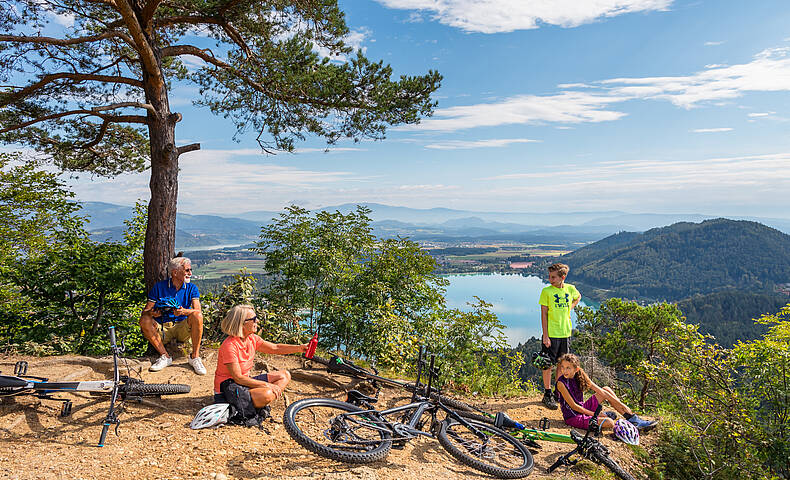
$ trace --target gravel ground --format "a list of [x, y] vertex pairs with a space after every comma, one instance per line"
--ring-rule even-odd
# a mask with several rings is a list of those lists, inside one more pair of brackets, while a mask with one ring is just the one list
[[[304, 397], [328, 397], [342, 399], [349, 382], [347, 378], [328, 375], [322, 367], [315, 367], [296, 357], [260, 356], [254, 372], [285, 368], [293, 372], [294, 378], [285, 395], [272, 406], [273, 420], [265, 422], [264, 429], [227, 426], [215, 429], [191, 430], [188, 426], [195, 413], [212, 399], [213, 372], [216, 366], [216, 350], [204, 349], [202, 353], [209, 375], [195, 376], [183, 355], [177, 356], [174, 365], [157, 373], [147, 372], [148, 359], [133, 363], [142, 370], [142, 378], [149, 383], [182, 383], [191, 385], [191, 393], [125, 404], [117, 437], [112, 429], [103, 448], [96, 446], [108, 405], [106, 397], [60, 394], [61, 398], [71, 398], [74, 405], [70, 417], [59, 418], [60, 402], [29, 397], [4, 398], [0, 402], [0, 479], [118, 479], [199, 479], [210, 480], [274, 478], [352, 480], [377, 480], [493, 478], [457, 463], [434, 439], [422, 438], [412, 441], [403, 450], [395, 450], [383, 461], [363, 466], [348, 465], [324, 459], [305, 450], [290, 438], [281, 422], [285, 404]], [[0, 371], [10, 373], [16, 360], [27, 360], [30, 365], [28, 373], [56, 380], [99, 380], [110, 378], [110, 363], [106, 360], [71, 356], [42, 358], [0, 357]], [[559, 412], [544, 410], [536, 398], [474, 399], [474, 403], [485, 406], [489, 411], [502, 410], [529, 426], [535, 426], [544, 415], [550, 418], [550, 431], [568, 433]], [[605, 479], [612, 478], [607, 471], [588, 462], [569, 470], [562, 469], [551, 476], [545, 474], [546, 467], [570, 449], [570, 445], [544, 442], [543, 448], [534, 454], [536, 466], [529, 478]], [[623, 444], [604, 438], [619, 463], [634, 474], [640, 467]], [[381, 403], [389, 407], [407, 400], [404, 391], [388, 388], [381, 391]]]

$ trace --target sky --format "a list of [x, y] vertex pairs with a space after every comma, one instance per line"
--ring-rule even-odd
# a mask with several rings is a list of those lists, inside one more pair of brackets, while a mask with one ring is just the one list
[[[290, 203], [312, 208], [349, 203], [377, 203], [418, 208], [442, 207], [478, 211], [555, 213], [614, 210], [635, 213], [690, 213], [790, 218], [790, 1], [689, 0], [340, 0], [350, 29], [348, 43], [363, 50], [368, 58], [391, 64], [396, 75], [419, 75], [435, 69], [444, 76], [434, 115], [417, 125], [391, 127], [384, 141], [340, 142], [327, 152], [320, 138], [300, 143], [295, 154], [263, 155], [250, 135], [233, 142], [234, 127], [228, 122], [190, 104], [198, 89], [178, 84], [171, 93], [171, 108], [185, 116], [176, 131], [178, 144], [201, 142], [201, 149], [180, 158], [179, 212], [228, 215], [253, 210], [280, 210]], [[147, 174], [129, 174], [110, 179], [84, 177], [70, 181], [79, 200], [129, 204], [149, 198]]]

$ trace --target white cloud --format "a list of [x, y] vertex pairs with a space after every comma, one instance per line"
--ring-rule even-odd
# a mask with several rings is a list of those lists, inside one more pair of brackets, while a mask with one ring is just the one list
[[[346, 46], [352, 47], [354, 53], [355, 52], [360, 49], [363, 53], [367, 50], [364, 45], [365, 41], [373, 42], [376, 40], [371, 39], [372, 31], [364, 27], [358, 30], [349, 32], [343, 40]], [[343, 62], [347, 61], [347, 55], [334, 53], [324, 46], [320, 46], [314, 43], [314, 49], [320, 56], [329, 58], [334, 61]]]
[[776, 112], [771, 111], [769, 112], [760, 112], [750, 113], [746, 115], [751, 118], [767, 117], [772, 115], [776, 113]]
[[[566, 169], [574, 174], [562, 184], [563, 209], [590, 210], [620, 208], [624, 205], [636, 205], [638, 210], [659, 212], [678, 211], [715, 213], [727, 211], [729, 215], [746, 214], [750, 211], [765, 211], [764, 204], [765, 198], [775, 198], [781, 203], [787, 199], [790, 188], [790, 151], [776, 154], [675, 161], [636, 160], [632, 161], [614, 161], [580, 167], [558, 164], [550, 171], [539, 169], [534, 171], [493, 176], [481, 180], [496, 181], [498, 185], [480, 192], [488, 203], [509, 199], [513, 208], [518, 208], [511, 200], [516, 198], [522, 204], [531, 206], [532, 211], [542, 208], [553, 208], [551, 204], [556, 194], [555, 171]], [[470, 193], [467, 201], [475, 201], [474, 195]], [[771, 172], [760, 176], [754, 172]]]
[[519, 95], [499, 102], [453, 107], [436, 110], [433, 117], [423, 120], [420, 124], [398, 127], [397, 130], [423, 130], [452, 131], [469, 128], [513, 124], [536, 124], [549, 122], [564, 123], [599, 122], [617, 120], [626, 114], [621, 112], [604, 110], [608, 104], [626, 100], [612, 95], [608, 96], [569, 91], [550, 96]]
[[620, 78], [605, 80], [600, 83], [611, 89], [610, 94], [624, 97], [662, 99], [684, 108], [692, 108], [700, 103], [737, 98], [750, 91], [790, 91], [790, 48], [785, 47], [765, 50], [757, 54], [750, 63], [708, 69], [689, 76], [633, 78]]
[[[241, 211], [238, 205], [275, 205], [278, 209], [297, 189], [305, 194], [316, 189], [335, 189], [348, 183], [363, 182], [370, 180], [345, 171], [324, 171], [274, 164], [271, 157], [263, 156], [259, 149], [201, 150], [184, 155], [179, 160], [181, 170], [179, 176], [179, 210], [190, 212], [212, 212], [216, 213]], [[119, 204], [132, 204], [138, 199], [150, 199], [148, 185], [149, 171], [141, 173], [120, 175], [112, 179], [96, 178], [85, 178], [68, 181], [81, 201], [102, 201]]]
[[708, 41], [703, 44], [706, 46], [716, 46], [721, 45], [725, 43], [724, 41]]
[[493, 33], [537, 28], [542, 24], [555, 25], [565, 27], [574, 27], [608, 17], [612, 17], [633, 12], [665, 10], [672, 4], [672, 0], [596, 0], [592, 1], [564, 0], [535, 0], [531, 1], [519, 0], [376, 0], [381, 4], [394, 9], [416, 10], [431, 14], [432, 18], [444, 24], [470, 32]]
[[446, 141], [439, 143], [425, 145], [425, 148], [431, 149], [446, 150], [471, 149], [478, 148], [498, 148], [517, 143], [532, 143], [539, 142], [539, 140], [525, 139], [485, 139], [487, 140], [468, 141], [454, 140]]
[[691, 132], [696, 133], [715, 133], [732, 131], [733, 129], [734, 128], [726, 127], [721, 127], [717, 128], [704, 128], [691, 130]]
[[417, 184], [415, 185], [401, 185], [397, 187], [397, 190], [404, 191], [412, 192], [419, 191], [428, 191], [433, 192], [440, 191], [455, 190], [459, 190], [460, 187], [451, 185], [435, 184]]
[[514, 96], [501, 101], [437, 109], [434, 116], [423, 120], [421, 124], [399, 127], [395, 130], [429, 130], [446, 132], [479, 127], [487, 127], [511, 124], [530, 124], [553, 123], [565, 124], [592, 123], [617, 120], [627, 114], [607, 108], [611, 105], [631, 100], [647, 99], [668, 101], [677, 106], [688, 109], [704, 104], [718, 106], [727, 105], [726, 101], [740, 97], [749, 92], [767, 92], [790, 91], [790, 47], [763, 50], [748, 63], [728, 66], [710, 65], [705, 70], [686, 76], [678, 76], [608, 79], [588, 84], [560, 84], [566, 90], [547, 96], [525, 95]]

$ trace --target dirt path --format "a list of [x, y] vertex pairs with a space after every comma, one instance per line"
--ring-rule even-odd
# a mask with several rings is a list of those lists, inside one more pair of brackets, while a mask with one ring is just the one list
[[[60, 402], [24, 397], [5, 399], [0, 404], [0, 479], [118, 479], [203, 479], [208, 480], [272, 478], [360, 480], [451, 479], [492, 478], [459, 464], [432, 439], [418, 439], [409, 443], [404, 450], [393, 450], [385, 461], [365, 466], [353, 466], [323, 459], [303, 449], [290, 438], [280, 422], [286, 403], [281, 399], [272, 406], [273, 421], [265, 423], [265, 430], [232, 426], [206, 430], [192, 430], [187, 426], [196, 412], [212, 401], [212, 373], [216, 366], [216, 352], [205, 348], [203, 354], [209, 375], [195, 376], [184, 357], [177, 358], [173, 366], [156, 373], [147, 372], [148, 364], [142, 363], [144, 381], [152, 383], [182, 383], [191, 385], [191, 393], [138, 403], [126, 403], [117, 437], [111, 430], [103, 449], [96, 446], [109, 401], [102, 397], [70, 395], [74, 405], [71, 417], [59, 418]], [[333, 383], [346, 385], [349, 379], [331, 376], [336, 382], [322, 383], [308, 380], [311, 374], [324, 378], [328, 376], [321, 366], [313, 369], [297, 357], [263, 357], [256, 362], [256, 372], [274, 368], [286, 368], [297, 374], [287, 391], [287, 401], [316, 396], [344, 399], [344, 390]], [[110, 377], [106, 364], [82, 357], [30, 358], [0, 357], [0, 371], [9, 374], [15, 361], [25, 359], [30, 363], [29, 374], [47, 377], [53, 380], [100, 380]], [[567, 433], [560, 414], [543, 409], [536, 397], [504, 400], [488, 400], [490, 410], [503, 410], [528, 425], [536, 425], [541, 417], [549, 415], [551, 432]], [[570, 449], [570, 445], [544, 442], [543, 447], [535, 456], [536, 467], [529, 479], [558, 478], [581, 479], [590, 474], [597, 479], [612, 478], [607, 471], [590, 464], [547, 476], [545, 468]], [[605, 439], [620, 463], [631, 472], [637, 471], [637, 465], [624, 445]], [[381, 394], [384, 405], [389, 406], [405, 401], [404, 392], [386, 388]]]

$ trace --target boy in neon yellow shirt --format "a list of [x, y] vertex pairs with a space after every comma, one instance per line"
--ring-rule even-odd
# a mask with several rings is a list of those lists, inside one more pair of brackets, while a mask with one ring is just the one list
[[558, 408], [551, 389], [551, 370], [561, 356], [569, 352], [569, 341], [572, 326], [570, 313], [578, 304], [582, 297], [574, 286], [564, 282], [570, 269], [566, 264], [557, 263], [548, 267], [550, 284], [541, 291], [539, 302], [541, 306], [542, 341], [541, 352], [551, 360], [551, 365], [542, 371], [543, 382], [545, 390], [542, 402], [548, 408], [553, 410]]

